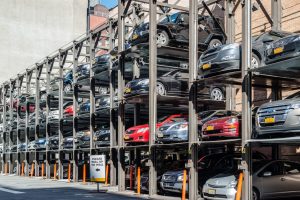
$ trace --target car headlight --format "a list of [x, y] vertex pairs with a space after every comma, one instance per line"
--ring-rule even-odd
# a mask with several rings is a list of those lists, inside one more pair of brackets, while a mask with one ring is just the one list
[[299, 109], [300, 108], [300, 104], [293, 104], [291, 107], [294, 109]]
[[234, 180], [230, 182], [228, 186], [230, 188], [235, 188], [237, 184], [237, 182], [238, 181]]
[[297, 37], [292, 41], [295, 42], [300, 40], [300, 36]]
[[238, 43], [234, 43], [232, 44], [224, 45], [221, 50], [226, 50], [234, 48], [239, 47], [239, 44]]
[[149, 128], [147, 127], [145, 128], [140, 129], [136, 132], [139, 133], [143, 133], [149, 130]]
[[239, 120], [237, 118], [233, 117], [231, 118], [225, 122], [229, 123], [235, 123]]
[[177, 125], [172, 129], [184, 129], [188, 127], [188, 124], [186, 123], [184, 124]]
[[181, 175], [177, 177], [177, 181], [183, 181], [183, 175]]
[[148, 85], [149, 83], [149, 79], [145, 79], [140, 81], [139, 80], [138, 85]]

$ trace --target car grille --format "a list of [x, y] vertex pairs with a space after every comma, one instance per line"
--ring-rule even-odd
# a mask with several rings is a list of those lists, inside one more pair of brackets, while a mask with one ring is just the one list
[[162, 177], [163, 181], [173, 181], [173, 182], [177, 180], [177, 176], [175, 175], [163, 175], [163, 179]]
[[204, 193], [204, 196], [210, 197], [221, 198], [227, 199], [227, 196], [225, 195], [217, 194], [211, 195], [213, 194]]
[[272, 47], [275, 48], [284, 46], [289, 43], [293, 41], [295, 38], [296, 37], [288, 37], [290, 38], [285, 38], [277, 41], [272, 44]]
[[170, 127], [168, 126], [162, 126], [164, 127], [160, 127], [159, 130], [160, 131], [164, 131], [168, 129]]
[[218, 185], [208, 184], [209, 187], [216, 188], [225, 188], [227, 186], [225, 185]]
[[131, 134], [135, 132], [135, 130], [128, 130], [127, 129], [126, 134]]
[[[290, 110], [292, 110], [291, 105], [278, 105], [280, 106], [275, 106], [263, 108], [259, 109], [258, 113], [258, 121], [260, 126], [263, 127], [270, 126], [274, 126], [283, 125], [285, 121]], [[265, 123], [264, 120], [268, 117], [274, 117], [275, 119], [275, 123]]]

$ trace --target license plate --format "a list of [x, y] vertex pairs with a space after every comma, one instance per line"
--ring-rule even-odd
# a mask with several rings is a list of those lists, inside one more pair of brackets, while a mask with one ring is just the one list
[[267, 117], [269, 118], [265, 118], [264, 121], [266, 123], [275, 123], [275, 118], [273, 117]]
[[133, 40], [137, 39], [138, 37], [137, 33], [136, 35], [135, 33], [132, 37]]
[[171, 183], [164, 183], [165, 188], [166, 187], [170, 187], [174, 185]]
[[210, 131], [214, 130], [214, 126], [207, 126], [206, 130], [209, 131]]
[[209, 189], [208, 192], [209, 194], [214, 195], [216, 194], [216, 190], [212, 189]]
[[274, 54], [278, 54], [283, 52], [283, 47], [277, 47], [279, 48], [275, 48], [273, 51]]
[[207, 63], [208, 64], [203, 64], [202, 67], [203, 70], [206, 70], [211, 68], [211, 64]]
[[131, 88], [125, 88], [125, 93], [131, 93]]
[[162, 138], [164, 136], [160, 131], [157, 135], [157, 137]]
[[124, 140], [129, 140], [129, 136], [124, 136]]

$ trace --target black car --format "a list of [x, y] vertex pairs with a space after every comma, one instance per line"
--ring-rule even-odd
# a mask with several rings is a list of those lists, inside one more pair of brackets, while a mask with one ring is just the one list
[[88, 78], [90, 73], [90, 64], [86, 63], [88, 64], [83, 64], [78, 66], [76, 70], [75, 76], [76, 76], [78, 81]]
[[110, 144], [110, 131], [109, 127], [104, 127], [100, 129], [95, 132], [94, 133], [94, 141], [97, 148], [103, 146], [109, 146]]
[[[165, 46], [169, 45], [176, 46], [188, 46], [189, 36], [189, 27], [188, 29], [189, 21], [189, 14], [186, 12], [177, 12], [165, 18], [157, 24], [157, 42], [158, 46]], [[198, 34], [198, 39], [199, 49], [202, 51], [206, 50], [209, 47], [213, 47], [218, 46], [225, 43], [226, 38], [224, 35], [223, 27], [223, 22], [219, 19], [214, 17], [206, 16], [199, 15], [198, 22], [200, 26]], [[134, 29], [133, 33], [130, 39], [129, 43], [133, 46], [140, 43], [144, 43], [149, 41], [149, 23], [142, 23]]]
[[[228, 44], [216, 47], [208, 50], [203, 53], [200, 58], [198, 62], [199, 72], [200, 77], [209, 77], [215, 75], [231, 72], [237, 71], [241, 71], [241, 45], [237, 43]], [[252, 64], [251, 68], [257, 68], [261, 66], [265, 65], [264, 60], [264, 52], [268, 47], [272, 41], [275, 41], [286, 36], [292, 34], [287, 32], [277, 31], [268, 31], [256, 37], [252, 38]]]
[[54, 150], [59, 148], [58, 144], [59, 146], [59, 136], [52, 136], [48, 138], [48, 146], [50, 150]]
[[[286, 34], [285, 37], [279, 40], [272, 42], [267, 48], [265, 53], [266, 55], [266, 65], [270, 65], [280, 67], [282, 66], [286, 69], [291, 69], [299, 67], [299, 61], [300, 57], [299, 55], [300, 35], [298, 34]], [[297, 74], [300, 71], [296, 71]]]
[[[162, 96], [167, 95], [188, 95], [188, 84], [189, 76], [188, 69], [177, 69], [169, 72], [165, 74], [157, 79], [157, 93]], [[142, 94], [148, 94], [149, 90], [149, 79], [145, 78], [141, 79], [138, 79], [131, 81], [126, 84], [124, 95], [126, 97]], [[199, 96], [204, 96], [211, 99], [216, 100], [224, 100], [224, 87], [216, 87], [212, 86], [210, 87], [200, 87]]]

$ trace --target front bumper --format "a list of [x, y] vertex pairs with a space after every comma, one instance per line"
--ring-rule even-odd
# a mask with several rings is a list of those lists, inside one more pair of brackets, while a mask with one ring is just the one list
[[138, 95], [145, 94], [149, 94], [149, 87], [147, 86], [142, 86], [138, 87], [128, 87], [130, 88], [130, 92], [126, 92], [126, 88], [125, 90], [124, 97], [128, 97]]
[[[225, 188], [227, 187], [221, 188], [215, 188], [209, 187], [206, 185], [204, 185], [203, 190], [203, 196], [205, 199], [222, 200], [235, 200], [236, 189], [234, 188]], [[213, 191], [215, 192], [212, 192]]]
[[211, 64], [210, 68], [205, 70], [201, 68], [204, 63], [201, 63], [199, 67], [199, 74], [200, 78], [206, 78], [221, 74], [233, 72], [238, 71], [240, 71], [240, 60], [227, 60], [229, 61], [219, 62], [207, 62]]
[[[160, 182], [160, 187], [161, 187], [163, 191], [178, 193], [181, 193], [182, 191], [182, 182]], [[188, 191], [188, 184], [186, 184], [186, 191]]]

